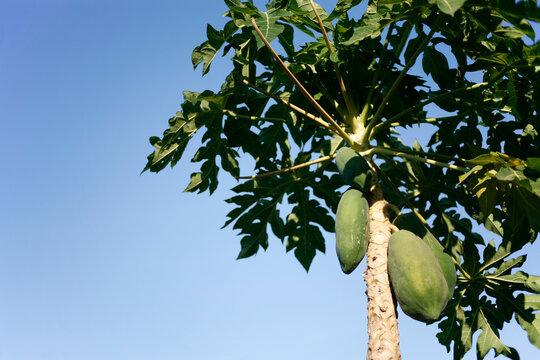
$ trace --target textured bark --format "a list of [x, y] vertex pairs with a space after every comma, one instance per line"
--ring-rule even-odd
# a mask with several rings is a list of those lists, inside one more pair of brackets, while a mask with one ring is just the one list
[[401, 359], [397, 318], [387, 270], [387, 255], [388, 241], [391, 234], [391, 224], [385, 211], [386, 202], [379, 186], [375, 186], [370, 204], [370, 240], [367, 252], [367, 268], [365, 277], [367, 285], [366, 294], [368, 298], [368, 332], [369, 336], [367, 360], [394, 360]]

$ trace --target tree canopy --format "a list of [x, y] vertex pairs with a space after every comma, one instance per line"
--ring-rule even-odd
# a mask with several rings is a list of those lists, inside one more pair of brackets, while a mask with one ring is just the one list
[[[327, 233], [334, 233], [334, 214], [345, 185], [333, 160], [338, 149], [347, 146], [369, 159], [376, 172], [385, 200], [391, 204], [390, 219], [410, 215], [432, 233], [452, 256], [458, 270], [458, 283], [439, 325], [438, 341], [459, 360], [473, 347], [473, 336], [479, 331], [475, 349], [480, 360], [491, 350], [513, 359], [519, 358], [518, 351], [502, 343], [498, 335], [504, 324], [515, 319], [525, 331], [531, 342], [540, 349], [540, 278], [518, 269], [527, 261], [527, 248], [535, 241], [540, 230], [540, 47], [530, 22], [540, 22], [540, 11], [535, 0], [373, 0], [366, 4], [360, 0], [339, 0], [330, 12], [309, 0], [271, 0], [262, 11], [250, 1], [226, 0], [228, 21], [221, 30], [207, 25], [207, 40], [192, 51], [193, 66], [206, 74], [216, 56], [227, 56], [234, 66], [219, 89], [184, 93], [184, 101], [162, 136], [149, 138], [154, 148], [143, 171], [158, 172], [179, 162], [192, 139], [200, 141], [191, 160], [201, 164], [200, 171], [193, 173], [185, 192], [212, 193], [217, 189], [222, 170], [238, 179], [225, 224], [237, 230], [242, 239], [238, 258], [247, 258], [268, 247], [270, 236], [279, 239], [307, 271], [317, 253], [327, 251]], [[415, 128], [430, 134], [427, 143], [405, 143], [402, 132]], [[366, 9], [357, 20], [350, 14], [358, 8]], [[240, 170], [240, 164], [249, 164], [249, 168]]]

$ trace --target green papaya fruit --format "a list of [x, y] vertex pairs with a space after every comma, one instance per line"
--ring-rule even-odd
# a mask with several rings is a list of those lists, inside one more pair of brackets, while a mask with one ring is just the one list
[[448, 286], [449, 294], [448, 293], [449, 299], [453, 296], [453, 294], [457, 279], [456, 270], [454, 263], [451, 256], [444, 252], [444, 248], [442, 245], [432, 233], [428, 231], [419, 218], [413, 213], [400, 214], [392, 223], [401, 230], [409, 230], [421, 238], [429, 247], [438, 261]]
[[356, 268], [363, 258], [366, 252], [369, 241], [369, 205], [362, 192], [354, 188], [349, 188], [342, 196], [339, 202], [337, 210], [335, 223], [336, 239], [336, 251], [342, 270], [345, 274], [349, 274]]
[[438, 261], [429, 247], [423, 240], [410, 231], [400, 230], [391, 235], [388, 247], [388, 271], [393, 290], [402, 310], [411, 317], [417, 320], [430, 323], [439, 319], [448, 302], [448, 286]]
[[348, 147], [341, 147], [336, 154], [336, 165], [345, 183], [350, 186], [358, 189], [364, 192], [368, 191], [371, 184], [371, 180], [373, 175], [373, 171], [365, 159], [352, 149]]

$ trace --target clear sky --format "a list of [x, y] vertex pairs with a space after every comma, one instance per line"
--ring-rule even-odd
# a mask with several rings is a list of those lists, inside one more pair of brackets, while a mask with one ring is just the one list
[[[217, 89], [230, 65], [218, 61], [204, 78], [191, 67], [191, 50], [205, 39], [206, 23], [222, 26], [225, 6], [221, 0], [148, 0], [1, 0], [0, 5], [0, 149], [4, 155], [0, 181], [0, 360], [186, 360], [365, 359], [367, 341], [365, 287], [359, 270], [350, 276], [342, 275], [333, 248], [333, 235], [327, 235], [327, 254], [316, 256], [309, 275], [275, 238], [268, 251], [246, 260], [234, 261], [239, 250], [239, 239], [231, 229], [220, 229], [230, 208], [224, 202], [234, 181], [224, 176], [222, 189], [212, 196], [181, 193], [196, 167], [184, 160], [173, 170], [139, 176], [151, 147], [147, 140], [150, 135], [160, 135], [180, 103], [182, 90]], [[452, 359], [434, 337], [438, 328], [400, 317], [401, 346], [404, 359]], [[504, 342], [519, 349], [524, 360], [538, 357], [539, 351], [528, 343], [525, 332], [514, 325], [502, 333]], [[540, 265], [532, 260], [525, 270], [539, 275]], [[532, 249], [530, 259], [539, 258], [538, 247]], [[329, 9], [335, 1], [320, 1]], [[466, 358], [475, 358], [473, 349]], [[194, 146], [186, 154], [194, 154]]]

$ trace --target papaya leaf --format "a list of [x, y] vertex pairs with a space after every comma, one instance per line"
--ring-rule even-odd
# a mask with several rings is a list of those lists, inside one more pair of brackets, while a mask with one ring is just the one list
[[224, 225], [224, 227], [234, 222], [233, 229], [240, 230], [240, 235], [244, 235], [241, 241], [241, 250], [237, 259], [247, 258], [255, 254], [261, 246], [265, 250], [268, 246], [268, 237], [267, 232], [269, 224], [275, 236], [283, 241], [284, 237], [283, 229], [284, 225], [278, 207], [282, 201], [285, 194], [291, 191], [292, 179], [277, 184], [276, 179], [271, 177], [266, 178], [254, 179], [239, 185], [232, 189], [237, 195], [225, 201], [231, 204], [238, 206], [229, 212], [227, 221]]
[[177, 112], [176, 116], [169, 120], [169, 129], [165, 130], [161, 139], [158, 137], [151, 137], [150, 141], [156, 149], [153, 153], [148, 156], [148, 162], [143, 171], [149, 170], [153, 172], [159, 172], [168, 165], [174, 166], [181, 158], [190, 140], [196, 132], [208, 125], [221, 120], [222, 114], [221, 108], [225, 97], [214, 97], [212, 92], [206, 92], [202, 94], [186, 91], [184, 94], [185, 101], [182, 105], [182, 111]]
[[517, 4], [507, 4], [504, 2], [499, 2], [491, 5], [493, 10], [494, 15], [500, 17], [513, 26], [513, 28], [529, 38], [534, 39], [535, 37], [534, 30], [529, 22], [525, 21], [524, 18], [527, 18], [536, 21], [540, 20], [540, 12], [537, 7], [532, 4], [534, 2], [521, 2]]
[[460, 324], [461, 326], [461, 332], [459, 338], [456, 339], [454, 345], [454, 355], [459, 359], [463, 357], [472, 347], [472, 338], [474, 334], [478, 328], [478, 321], [479, 311], [478, 307], [473, 307], [471, 311], [466, 312], [462, 310], [462, 315]]
[[[255, 231], [253, 235], [253, 233], [248, 236], [243, 237], [240, 241], [241, 249], [237, 257], [237, 260], [246, 258], [250, 257], [254, 255], [258, 252], [259, 246], [263, 246], [267, 243], [266, 232], [262, 233], [259, 231]], [[262, 238], [258, 237], [257, 235], [261, 236]], [[250, 230], [246, 230], [247, 233]]]
[[519, 356], [516, 350], [503, 344], [499, 337], [497, 329], [493, 329], [483, 316], [479, 316], [480, 323], [480, 327], [482, 331], [479, 336], [477, 342], [477, 354], [478, 358], [483, 359], [492, 348], [495, 352], [496, 356], [502, 354], [509, 358], [514, 359], [519, 359]]
[[504, 230], [502, 225], [502, 221], [498, 218], [497, 219], [493, 213], [492, 213], [484, 219], [484, 226], [486, 230], [490, 231], [499, 236], [502, 237], [504, 236]]
[[303, 189], [303, 187], [297, 187], [297, 191], [289, 197], [288, 202], [295, 205], [287, 219], [285, 227], [285, 232], [287, 236], [287, 252], [295, 248], [295, 256], [307, 271], [308, 271], [317, 250], [325, 253], [325, 242], [319, 227], [314, 224], [324, 227], [326, 231], [333, 231], [333, 218], [329, 215], [327, 210], [319, 205], [318, 201], [309, 199], [309, 192]]
[[329, 20], [332, 20], [340, 17], [344, 14], [349, 10], [357, 5], [363, 1], [364, 0], [339, 0], [335, 6], [333, 10], [329, 16]]
[[540, 157], [531, 157], [526, 159], [526, 163], [527, 167], [539, 173], [540, 173]]
[[283, 124], [276, 123], [262, 129], [259, 134], [259, 140], [260, 144], [259, 151], [260, 157], [256, 160], [259, 162], [263, 159], [275, 160], [278, 156], [278, 150], [281, 150], [284, 157], [288, 158], [290, 153], [290, 146], [288, 142], [288, 133], [284, 130]]
[[437, 50], [432, 46], [425, 49], [422, 60], [422, 65], [425, 73], [430, 74], [436, 83], [442, 88], [447, 88], [446, 83], [448, 82], [445, 76], [449, 71], [449, 67], [448, 62], [445, 55]]
[[497, 203], [497, 195], [498, 191], [496, 182], [487, 180], [489, 181], [484, 182], [480, 188], [475, 188], [477, 197], [479, 202], [480, 208], [484, 217], [484, 218], [491, 214]]
[[440, 343], [446, 347], [447, 351], [450, 351], [451, 342], [454, 342], [454, 353], [459, 358], [463, 356], [472, 346], [471, 336], [473, 331], [472, 330], [471, 322], [468, 322], [464, 311], [459, 302], [462, 298], [450, 300], [445, 311], [443, 320], [437, 325], [441, 331], [436, 335]]
[[511, 286], [515, 287], [517, 289], [521, 289], [532, 292], [536, 293], [540, 293], [540, 277], [531, 275], [521, 271], [520, 271], [513, 274], [498, 276], [497, 275], [496, 280], [505, 284]]
[[507, 272], [516, 267], [518, 267], [522, 266], [526, 259], [526, 255], [524, 255], [517, 258], [508, 260], [504, 262], [499, 266], [498, 266], [492, 274], [496, 276], [501, 275]]
[[[289, 245], [291, 240], [293, 242], [295, 249], [294, 253], [296, 258], [308, 272], [314, 257], [316, 254], [316, 248], [306, 241], [300, 242], [300, 238], [293, 236], [289, 238], [288, 245]], [[304, 236], [308, 237], [310, 232], [315, 233], [317, 237], [322, 237], [318, 231], [318, 229], [313, 227], [307, 227], [305, 232], [301, 233]], [[291, 246], [287, 247], [290, 248]]]
[[[204, 174], [200, 172], [195, 172], [197, 173], [192, 173], [190, 177], [190, 182], [186, 188], [185, 187], [184, 192], [192, 192], [199, 187], [200, 187], [202, 183], [208, 179]], [[208, 175], [210, 172], [209, 170]]]
[[236, 25], [233, 21], [229, 21], [225, 26], [224, 30], [218, 31], [210, 25], [207, 26], [207, 34], [208, 40], [195, 48], [192, 54], [192, 63], [195, 70], [199, 64], [203, 63], [203, 75], [207, 74], [210, 69], [210, 66], [217, 54], [223, 46], [232, 36], [238, 29]]
[[437, 5], [440, 10], [444, 13], [453, 16], [456, 11], [462, 7], [466, 0], [437, 0]]
[[515, 199], [515, 203], [519, 203], [522, 210], [525, 214], [532, 228], [536, 230], [536, 231], [540, 231], [540, 197], [520, 187], [514, 187], [510, 193]]
[[475, 175], [483, 169], [482, 165], [475, 165], [473, 168], [466, 173], [462, 175], [459, 176], [459, 182], [460, 184], [464, 182], [466, 180], [473, 175]]
[[[268, 11], [260, 14], [255, 20], [259, 28], [268, 42], [272, 41], [285, 31], [285, 26], [276, 22], [283, 16], [288, 16], [290, 13], [284, 10], [275, 10], [273, 11]], [[262, 40], [259, 36], [255, 34], [257, 40], [257, 46], [259, 49], [265, 46], [264, 42]]]
[[516, 319], [522, 328], [527, 332], [529, 340], [535, 346], [540, 349], [540, 295], [529, 295], [519, 294], [516, 299], [515, 305], [520, 309], [516, 313]]
[[348, 40], [341, 43], [344, 45], [350, 45], [356, 43], [365, 39], [369, 37], [375, 37], [379, 35], [382, 29], [381, 21], [382, 19], [380, 14], [376, 11], [369, 11], [369, 9], [360, 22], [360, 24], [354, 31]]
[[[318, 31], [320, 31], [318, 25], [317, 18], [311, 4], [310, 0], [291, 0], [289, 10], [294, 14], [302, 21], [307, 25], [311, 26]], [[333, 29], [333, 26], [329, 19], [328, 15], [325, 9], [319, 4], [315, 3], [315, 7], [324, 25], [331, 30]]]
[[470, 160], [467, 160], [468, 163], [475, 165], [481, 165], [483, 166], [488, 164], [499, 165], [506, 165], [505, 159], [495, 152], [491, 152], [487, 154], [482, 154]]
[[520, 315], [516, 314], [516, 319], [522, 328], [527, 332], [529, 341], [538, 348], [540, 349], [540, 313], [536, 313], [532, 318], [525, 318]]
[[224, 1], [229, 8], [233, 11], [243, 14], [247, 17], [250, 17], [257, 16], [260, 12], [256, 6], [250, 1], [244, 2], [240, 0], [224, 0]]
[[512, 168], [508, 167], [504, 167], [499, 170], [496, 175], [496, 178], [501, 181], [507, 182], [511, 182], [523, 179], [524, 177], [522, 172]]

